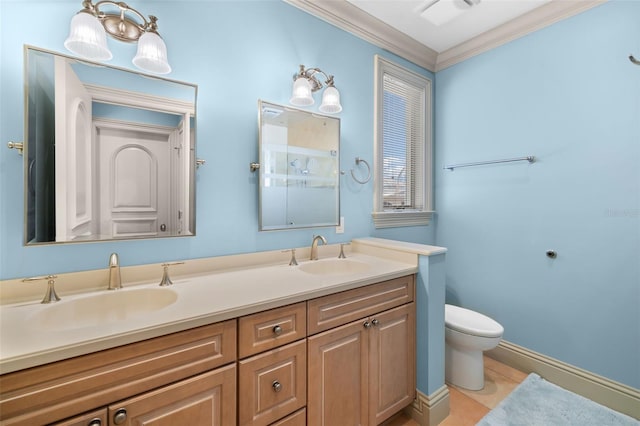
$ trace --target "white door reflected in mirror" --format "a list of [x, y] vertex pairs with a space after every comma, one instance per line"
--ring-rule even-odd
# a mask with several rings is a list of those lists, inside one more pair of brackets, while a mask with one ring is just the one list
[[85, 241], [195, 235], [195, 115], [197, 86], [92, 63], [27, 46], [25, 50], [26, 64], [27, 92], [25, 168], [27, 169], [25, 187], [25, 245]]

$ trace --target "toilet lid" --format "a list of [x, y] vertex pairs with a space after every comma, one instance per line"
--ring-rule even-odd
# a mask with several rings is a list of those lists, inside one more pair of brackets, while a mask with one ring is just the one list
[[502, 336], [504, 329], [498, 322], [484, 315], [474, 311], [453, 305], [445, 304], [445, 325], [449, 328], [467, 334], [484, 337], [498, 337]]

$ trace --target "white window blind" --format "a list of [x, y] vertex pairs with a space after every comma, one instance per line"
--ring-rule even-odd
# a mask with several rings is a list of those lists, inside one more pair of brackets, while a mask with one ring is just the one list
[[376, 227], [408, 226], [428, 224], [431, 215], [430, 178], [431, 167], [430, 118], [430, 81], [426, 78], [376, 56], [376, 141], [376, 148], [374, 204], [375, 209], [373, 216]]
[[423, 148], [424, 144], [424, 88], [416, 87], [385, 73], [383, 77], [384, 98], [383, 103], [383, 203], [384, 209], [413, 209], [420, 210], [424, 209], [423, 170], [417, 162], [424, 158]]

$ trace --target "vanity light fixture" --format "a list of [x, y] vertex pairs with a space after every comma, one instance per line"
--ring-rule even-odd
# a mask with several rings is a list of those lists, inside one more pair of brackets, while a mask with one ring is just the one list
[[[149, 14], [149, 21], [139, 12], [123, 2], [117, 2], [106, 0], [98, 1], [95, 5], [89, 0], [82, 1], [83, 8], [71, 20], [69, 37], [63, 43], [67, 49], [75, 54], [91, 60], [105, 61], [111, 59], [113, 55], [107, 45], [106, 36], [107, 34], [116, 39], [125, 42], [138, 42], [137, 53], [132, 61], [134, 65], [145, 71], [158, 74], [166, 74], [172, 71], [168, 62], [166, 45], [158, 33], [157, 18]], [[108, 13], [100, 9], [112, 8]]]
[[292, 95], [290, 99], [290, 103], [296, 106], [309, 106], [315, 104], [312, 93], [319, 90], [324, 86], [318, 78], [317, 74], [321, 74], [324, 76], [326, 87], [323, 93], [322, 100], [319, 110], [324, 113], [336, 114], [342, 111], [342, 107], [340, 103], [340, 93], [334, 85], [334, 77], [327, 74], [318, 68], [310, 68], [306, 69], [304, 65], [300, 65], [300, 71], [292, 77], [294, 81]]

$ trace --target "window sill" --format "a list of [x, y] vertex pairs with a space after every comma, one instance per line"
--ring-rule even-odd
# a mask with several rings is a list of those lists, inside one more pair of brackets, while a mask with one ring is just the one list
[[385, 228], [398, 227], [415, 226], [428, 225], [434, 212], [432, 211], [420, 211], [402, 210], [400, 211], [393, 211], [373, 212], [372, 217], [374, 222], [375, 228]]

